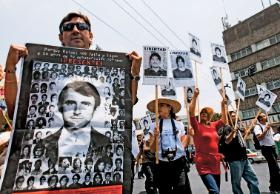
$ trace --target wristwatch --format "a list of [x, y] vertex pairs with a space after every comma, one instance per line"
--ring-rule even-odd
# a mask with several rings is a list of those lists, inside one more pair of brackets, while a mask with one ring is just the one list
[[134, 75], [136, 76], [132, 76], [132, 79], [136, 81], [138, 81], [142, 78], [138, 75]]

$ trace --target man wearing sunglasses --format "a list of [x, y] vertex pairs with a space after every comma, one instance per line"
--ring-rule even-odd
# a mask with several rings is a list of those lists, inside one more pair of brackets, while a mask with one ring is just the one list
[[[89, 49], [92, 43], [93, 38], [93, 34], [91, 31], [91, 24], [87, 16], [80, 13], [71, 12], [64, 17], [61, 22], [59, 26], [59, 39], [62, 45], [68, 47], [73, 47], [80, 48]], [[8, 113], [11, 119], [13, 115], [15, 105], [17, 90], [16, 69], [16, 65], [22, 56], [23, 57], [28, 56], [28, 51], [25, 46], [21, 45], [11, 44], [6, 63], [5, 86], [5, 93], [10, 95], [5, 96], [8, 109]], [[128, 53], [129, 60], [132, 60], [131, 74], [133, 78], [131, 83], [132, 87], [131, 90], [132, 98], [132, 102], [134, 105], [137, 101], [137, 92], [141, 62], [142, 58], [134, 51]]]

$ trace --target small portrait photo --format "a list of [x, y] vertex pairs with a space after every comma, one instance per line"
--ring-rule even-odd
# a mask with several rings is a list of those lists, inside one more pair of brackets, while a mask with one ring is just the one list
[[227, 63], [226, 60], [226, 55], [225, 51], [224, 46], [215, 44], [213, 43], [211, 43], [212, 50], [213, 60], [214, 62], [223, 63]]
[[71, 173], [82, 173], [82, 167], [83, 163], [81, 159], [77, 157], [78, 158], [74, 158], [73, 161], [73, 163]]
[[39, 71], [35, 71], [33, 74], [33, 80], [35, 81], [39, 81], [41, 76], [41, 73]]
[[[30, 129], [32, 130], [27, 130], [25, 131], [22, 143], [22, 145], [31, 144], [33, 143], [33, 138], [34, 130]], [[33, 121], [34, 123], [34, 120]]]
[[35, 126], [35, 120], [33, 119], [29, 119], [28, 121], [27, 119], [26, 128], [30, 130], [35, 129], [36, 124]]
[[170, 51], [172, 70], [174, 79], [189, 79], [193, 78], [193, 75], [192, 68], [188, 53], [186, 52], [174, 51]]
[[51, 64], [51, 68], [49, 70], [52, 72], [57, 72], [58, 70], [58, 64], [54, 63], [55, 64]]
[[33, 153], [32, 151], [33, 157], [33, 158], [38, 159], [43, 159], [45, 152], [45, 145], [44, 145], [40, 143], [38, 144], [36, 144], [33, 148]]
[[42, 129], [46, 128], [47, 124], [46, 119], [45, 117], [38, 117], [36, 120], [36, 127], [34, 128], [38, 129]]
[[96, 163], [94, 165], [94, 172], [101, 172], [99, 173], [104, 172], [105, 168], [105, 157], [100, 157], [102, 158], [97, 159]]
[[150, 52], [149, 58], [148, 65], [146, 65], [146, 67], [144, 71], [144, 75], [147, 76], [167, 76], [167, 64], [164, 64], [164, 62], [161, 55], [157, 52]]
[[48, 185], [48, 189], [53, 189], [51, 190], [55, 189], [58, 189], [59, 187], [58, 180], [58, 176], [55, 174], [54, 174], [50, 176], [49, 177], [47, 181]]
[[20, 158], [23, 159], [29, 159], [31, 154], [31, 145], [24, 145], [22, 148]]
[[38, 101], [38, 94], [32, 94], [30, 98], [31, 104], [32, 105], [36, 105]]
[[141, 118], [140, 123], [141, 129], [143, 129], [143, 132], [145, 136], [147, 135], [149, 136], [150, 127], [152, 123], [152, 121], [150, 115], [148, 115], [146, 116]]
[[165, 85], [161, 85], [161, 95], [164, 97], [176, 97], [176, 90], [174, 85], [174, 81], [173, 78], [169, 78], [167, 84]]
[[115, 151], [116, 156], [119, 157], [123, 157], [124, 152], [124, 148], [122, 144], [116, 144]]
[[68, 188], [75, 189], [79, 188], [83, 185], [79, 182], [81, 182], [81, 178], [80, 174], [76, 173], [77, 174], [73, 174], [72, 178], [72, 182], [69, 186]]
[[112, 177], [112, 173], [111, 172], [107, 172], [104, 174], [104, 178], [103, 185], [108, 185], [113, 184]]
[[201, 57], [200, 42], [200, 40], [198, 38], [191, 34], [189, 34], [190, 40], [190, 52], [198, 57]]
[[30, 93], [39, 93], [39, 83], [33, 83], [30, 90]]
[[32, 162], [28, 160], [20, 160], [19, 162], [17, 176], [26, 176], [30, 175], [32, 166]]
[[186, 87], [185, 93], [186, 93], [187, 102], [190, 103], [192, 99], [194, 92], [195, 86], [191, 86], [193, 87]]
[[213, 66], [210, 68], [210, 69], [213, 80], [216, 86], [220, 86], [222, 81], [221, 78], [219, 71], [219, 69]]
[[35, 62], [33, 66], [33, 71], [35, 72], [36, 71], [40, 71], [41, 66], [41, 62]]
[[42, 74], [42, 80], [45, 81], [49, 81], [49, 72], [47, 71], [43, 71]]
[[33, 168], [32, 172], [31, 170], [31, 175], [41, 175], [42, 173], [42, 160], [40, 159], [36, 159], [38, 160], [35, 160]]
[[58, 173], [57, 169], [56, 160], [55, 160], [51, 158], [49, 158], [47, 164], [47, 170], [43, 172], [43, 175], [49, 175], [56, 174]]
[[113, 183], [116, 184], [122, 184], [122, 177], [123, 173], [118, 171], [116, 172], [114, 172], [113, 177]]
[[70, 178], [66, 175], [64, 175], [60, 177], [59, 182], [59, 187], [60, 189], [64, 189], [68, 187], [69, 179]]
[[125, 120], [125, 109], [119, 109], [119, 113], [117, 119], [120, 120]]
[[92, 184], [93, 186], [102, 185], [103, 181], [103, 178], [102, 173], [98, 172], [96, 172], [96, 174], [95, 172], [93, 176], [93, 180]]
[[120, 131], [124, 131], [125, 129], [125, 120], [119, 120], [118, 123], [118, 130]]
[[58, 173], [61, 174], [67, 174], [71, 173], [72, 159], [72, 157], [59, 157], [58, 163], [59, 161], [58, 169]]
[[115, 158], [114, 163], [114, 172], [119, 171], [123, 171], [123, 162], [122, 158]]
[[246, 84], [239, 76], [237, 83], [237, 90], [236, 92], [240, 99], [242, 99], [244, 101], [245, 98]]
[[25, 189], [24, 187], [25, 177], [23, 175], [19, 175], [21, 176], [16, 177], [15, 183], [14, 190], [24, 190]]
[[93, 171], [93, 159], [88, 157], [88, 158], [85, 159], [84, 164], [84, 171], [82, 172], [87, 173], [92, 173]]
[[263, 88], [264, 90], [259, 96], [258, 101], [257, 99], [256, 105], [258, 106], [267, 112], [270, 111], [271, 108], [273, 104], [277, 97], [278, 96], [269, 90], [265, 88]]
[[43, 132], [40, 130], [35, 130], [34, 136], [33, 139], [33, 144], [39, 144], [40, 143], [41, 144], [43, 140], [42, 141], [43, 137]]
[[48, 72], [49, 70], [49, 68], [50, 64], [46, 62], [43, 64], [43, 66], [41, 70], [42, 71]]
[[29, 112], [27, 116], [27, 118], [34, 118], [38, 115], [36, 115], [37, 107], [36, 105], [33, 105], [29, 106], [29, 111], [28, 109]]

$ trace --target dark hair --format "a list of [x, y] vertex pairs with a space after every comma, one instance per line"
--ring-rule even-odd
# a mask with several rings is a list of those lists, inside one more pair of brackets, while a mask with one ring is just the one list
[[257, 117], [257, 120], [260, 121], [263, 117], [260, 113]]
[[221, 54], [221, 49], [219, 47], [215, 47], [215, 52], [218, 50]]
[[40, 155], [36, 157], [40, 157], [44, 154], [45, 148], [45, 146], [43, 144], [39, 143], [38, 143], [34, 146], [33, 151], [33, 152], [34, 157], [36, 155], [35, 152], [39, 149], [43, 150], [42, 151], [41, 155]]
[[197, 45], [197, 42], [193, 37], [192, 42], [195, 42]]
[[24, 176], [20, 176], [18, 177], [17, 177], [16, 181], [16, 185], [18, 183], [20, 179], [23, 179], [23, 183], [25, 179], [24, 180]]
[[34, 180], [35, 180], [34, 176], [30, 176], [27, 180], [27, 185], [29, 185], [29, 183], [32, 179], [34, 185]]
[[36, 94], [31, 95], [31, 99], [33, 97], [36, 97], [38, 100], [38, 95]]
[[59, 30], [61, 35], [63, 32], [62, 27], [64, 23], [70, 21], [74, 18], [77, 17], [82, 18], [89, 27], [89, 31], [91, 31], [91, 24], [87, 16], [82, 14], [83, 13], [77, 12], [71, 12], [67, 14], [61, 21], [59, 25]]
[[180, 60], [185, 63], [185, 61], [183, 57], [179, 55], [176, 57], [176, 64], [178, 64], [179, 60]]
[[95, 103], [94, 110], [100, 105], [100, 101], [101, 101], [99, 92], [98, 91], [96, 87], [88, 82], [80, 81], [76, 81], [69, 83], [64, 87], [59, 95], [58, 101], [59, 111], [62, 112], [62, 108], [61, 104], [64, 100], [64, 96], [68, 89], [72, 89], [76, 92], [84, 96], [91, 97], [92, 95], [95, 99]]
[[88, 162], [94, 163], [93, 162], [92, 158], [86, 158], [86, 160], [84, 162], [85, 166]]
[[264, 97], [269, 96], [267, 97], [271, 98], [270, 93], [269, 95], [268, 93], [264, 95]]
[[157, 53], [155, 52], [151, 54], [149, 58], [149, 62], [152, 58], [152, 57], [156, 56], [161, 62], [161, 56]]
[[80, 175], [77, 173], [73, 175], [72, 180], [74, 177], [75, 176], [79, 179], [80, 179]]
[[58, 176], [56, 175], [51, 175], [48, 179], [48, 185], [50, 185], [50, 182], [53, 176], [54, 177], [56, 178], [56, 185], [58, 182]]
[[122, 145], [117, 145], [116, 147], [116, 151], [119, 147], [120, 148], [123, 150], [124, 149]]
[[36, 105], [32, 105], [29, 107], [29, 111], [32, 107], [36, 108], [34, 109], [37, 110], [37, 106]]
[[61, 182], [63, 178], [66, 178], [68, 184], [69, 180], [69, 178], [65, 175], [64, 175], [60, 178], [59, 182]]

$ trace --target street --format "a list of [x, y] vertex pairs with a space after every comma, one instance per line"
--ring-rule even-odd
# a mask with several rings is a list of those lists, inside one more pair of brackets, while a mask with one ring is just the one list
[[[268, 193], [269, 189], [268, 190], [269, 182], [269, 175], [267, 163], [261, 163], [259, 164], [253, 164], [253, 168], [255, 169], [259, 182], [260, 189], [263, 194]], [[206, 194], [208, 193], [205, 186], [203, 184], [196, 170], [195, 165], [192, 165], [191, 168], [190, 172], [188, 174], [190, 181], [193, 194]], [[221, 182], [221, 193], [223, 194], [227, 193], [228, 194], [232, 193], [231, 187], [230, 176], [230, 172], [228, 178], [228, 182], [225, 182], [225, 176], [223, 168], [221, 167], [222, 171]], [[144, 185], [145, 179], [146, 178], [140, 179], [136, 176], [135, 175], [134, 188], [133, 194], [146, 194]], [[249, 194], [249, 191], [246, 183], [243, 179], [242, 182], [242, 186], [244, 194]]]

